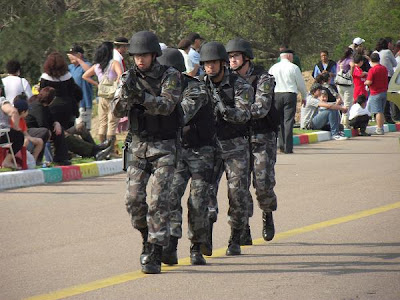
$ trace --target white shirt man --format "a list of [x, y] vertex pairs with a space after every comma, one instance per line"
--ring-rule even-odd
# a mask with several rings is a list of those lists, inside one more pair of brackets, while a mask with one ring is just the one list
[[124, 73], [127, 69], [123, 56], [128, 50], [129, 44], [129, 40], [123, 37], [119, 37], [118, 39], [117, 37], [113, 43], [115, 48], [114, 47], [113, 54], [113, 59], [119, 63]]
[[4, 87], [5, 97], [8, 101], [12, 104], [15, 97], [23, 92], [25, 93], [28, 99], [32, 96], [32, 92], [31, 87], [28, 81], [24, 78], [22, 78], [16, 75], [10, 75], [2, 79]]
[[274, 91], [275, 91], [275, 105], [279, 113], [281, 120], [281, 124], [279, 132], [278, 145], [281, 152], [289, 154], [289, 153], [293, 153], [293, 131], [294, 119], [296, 111], [297, 97], [297, 93], [300, 92], [302, 96], [302, 102], [304, 103], [307, 96], [306, 86], [300, 70], [298, 66], [292, 63], [293, 59], [293, 50], [285, 50], [285, 52], [280, 55], [281, 60], [270, 68], [269, 73], [274, 76], [276, 84]]

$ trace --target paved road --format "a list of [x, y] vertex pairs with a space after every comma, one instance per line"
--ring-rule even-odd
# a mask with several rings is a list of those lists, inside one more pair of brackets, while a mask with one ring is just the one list
[[179, 243], [180, 266], [174, 268], [163, 266], [163, 275], [141, 275], [138, 259], [141, 247], [139, 233], [133, 230], [124, 207], [124, 176], [120, 175], [4, 191], [0, 193], [0, 300], [30, 298], [37, 299], [90, 299], [319, 299], [400, 299], [400, 156], [399, 133], [391, 133], [381, 137], [357, 138], [341, 142], [333, 141], [296, 147], [294, 155], [278, 155], [276, 192], [279, 198], [278, 211], [274, 214], [279, 234], [271, 243], [265, 243], [261, 238], [261, 214], [257, 208], [251, 224], [255, 246], [242, 248], [243, 256], [227, 258], [224, 254], [229, 234], [226, 218], [226, 189], [224, 180], [219, 195], [221, 213], [215, 227], [215, 253], [206, 266], [189, 266], [189, 242], [185, 236]]

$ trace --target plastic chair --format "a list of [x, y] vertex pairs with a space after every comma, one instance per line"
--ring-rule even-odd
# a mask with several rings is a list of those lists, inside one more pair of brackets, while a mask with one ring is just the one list
[[0, 160], [2, 163], [8, 150], [10, 152], [12, 156], [15, 169], [17, 169], [17, 165], [15, 156], [14, 152], [12, 148], [12, 143], [10, 140], [9, 133], [10, 129], [8, 128], [2, 128], [4, 129], [0, 129], [0, 133], [2, 133], [6, 135], [7, 139], [7, 143], [0, 144]]

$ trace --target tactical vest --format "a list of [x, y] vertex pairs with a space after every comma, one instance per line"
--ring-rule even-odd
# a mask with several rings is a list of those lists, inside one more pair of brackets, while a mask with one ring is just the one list
[[[228, 122], [223, 119], [222, 115], [218, 112], [216, 116], [216, 133], [219, 140], [225, 140], [232, 139], [238, 137], [247, 137], [249, 134], [249, 128], [248, 124], [236, 124]], [[229, 75], [229, 86], [227, 85], [217, 87], [221, 99], [226, 107], [233, 108], [235, 107], [235, 95], [234, 86], [237, 79], [238, 79], [238, 75], [231, 73]]]
[[[182, 147], [187, 148], [198, 148], [204, 146], [213, 146], [215, 141], [215, 136], [216, 132], [214, 119], [213, 114], [213, 110], [211, 101], [209, 100], [206, 105], [202, 106], [195, 115], [188, 123], [183, 129], [182, 142]], [[192, 78], [188, 76], [184, 76], [182, 92], [187, 88], [191, 88], [191, 86], [197, 84], [198, 80]]]
[[[251, 131], [255, 134], [260, 133], [273, 132], [271, 131], [277, 132], [280, 121], [279, 115], [277, 110], [275, 106], [275, 100], [273, 95], [270, 109], [268, 113], [264, 118], [258, 119], [254, 119], [250, 120]], [[250, 77], [248, 81], [252, 86], [256, 95], [258, 81], [261, 75], [265, 72], [264, 68], [259, 66], [255, 66], [253, 72]], [[270, 87], [273, 88], [275, 87]]]
[[318, 62], [317, 66], [319, 69], [321, 73], [325, 70], [328, 72], [332, 72], [331, 71], [334, 66], [336, 66], [336, 62], [335, 62], [331, 60], [329, 60], [327, 66], [326, 70], [325, 68], [324, 70], [323, 65], [321, 61], [319, 62]]
[[[180, 126], [181, 118], [179, 114], [179, 109], [177, 104], [172, 114], [166, 116], [162, 115], [150, 115], [146, 113], [142, 106], [136, 105], [129, 111], [130, 131], [144, 141], [176, 139], [178, 130]], [[160, 96], [162, 87], [161, 82], [162, 76], [168, 68], [167, 66], [161, 66], [160, 74], [156, 79], [148, 76], [144, 79], [152, 89], [155, 95]], [[153, 92], [146, 89], [145, 87], [145, 91], [150, 94]]]

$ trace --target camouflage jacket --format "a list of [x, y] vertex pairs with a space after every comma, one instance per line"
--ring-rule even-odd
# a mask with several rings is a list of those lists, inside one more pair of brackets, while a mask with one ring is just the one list
[[[252, 86], [245, 80], [239, 76], [235, 75], [236, 79], [232, 81], [231, 73], [226, 67], [224, 71], [224, 76], [218, 87], [214, 87], [218, 90], [219, 94], [221, 90], [233, 90], [233, 105], [228, 105], [226, 97], [221, 97], [226, 107], [226, 111], [222, 117], [226, 122], [230, 123], [239, 124], [243, 124], [249, 121], [251, 117], [250, 109], [252, 100], [254, 97], [254, 92]], [[212, 93], [212, 89], [207, 82], [208, 79], [206, 75], [204, 78], [207, 87], [211, 92], [211, 97], [213, 97]]]
[[[123, 74], [119, 83], [118, 87], [111, 104], [112, 113], [117, 117], [127, 116], [131, 108], [135, 105], [142, 107], [147, 115], [162, 115], [166, 116], [171, 114], [174, 110], [177, 103], [179, 102], [181, 93], [181, 75], [176, 69], [172, 68], [166, 69], [157, 62], [154, 62], [151, 70], [147, 72], [141, 72], [135, 67], [129, 70]], [[132, 78], [140, 78], [145, 82], [159, 79], [161, 82], [161, 87], [160, 91], [154, 94], [149, 88], [142, 84], [140, 80], [132, 80]]]
[[272, 102], [273, 102], [275, 81], [274, 77], [266, 71], [262, 69], [256, 68], [252, 63], [249, 69], [244, 78], [255, 88], [256, 86], [255, 96], [251, 105], [251, 115], [252, 119], [259, 119], [263, 118], [267, 115], [271, 108]]

